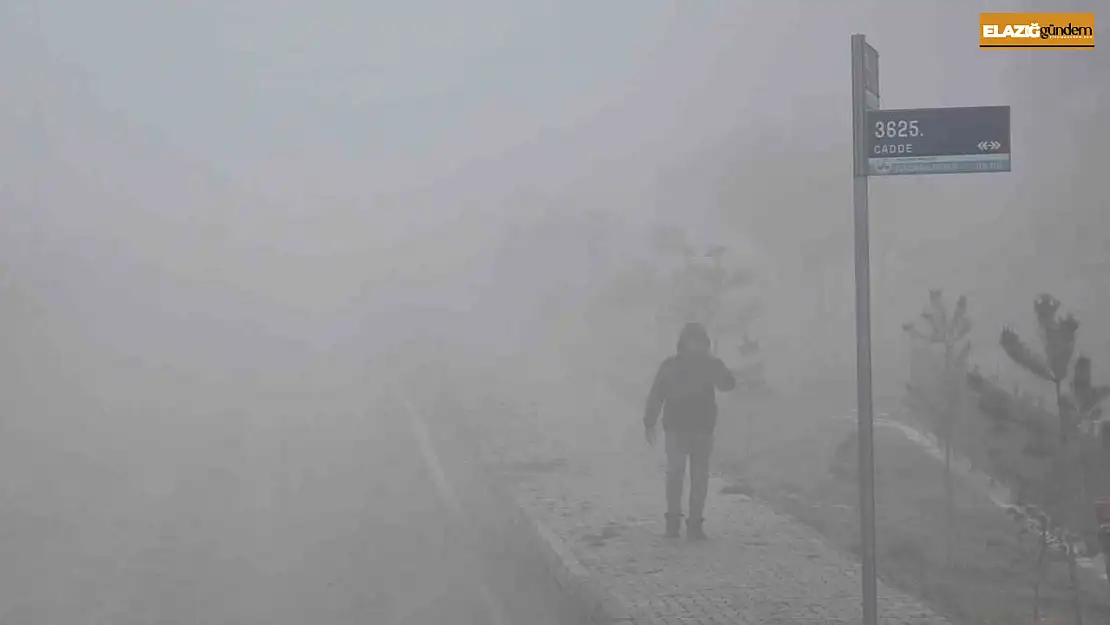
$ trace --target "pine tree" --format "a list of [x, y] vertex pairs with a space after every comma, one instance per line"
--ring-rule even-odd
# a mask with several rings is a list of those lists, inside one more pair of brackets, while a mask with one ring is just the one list
[[676, 263], [664, 279], [667, 286], [660, 317], [674, 328], [688, 322], [702, 323], [710, 334], [715, 352], [719, 352], [719, 347], [735, 339], [740, 342], [734, 346], [746, 357], [757, 344], [749, 337], [749, 328], [761, 311], [760, 303], [751, 296], [749, 289], [755, 282], [755, 274], [744, 268], [731, 268], [726, 261], [728, 250], [725, 246], [714, 246], [703, 250], [689, 243], [683, 232], [673, 228], [659, 228], [654, 234], [655, 250], [662, 260]]
[[1053, 490], [1060, 493], [1064, 547], [1072, 589], [1072, 605], [1076, 625], [1082, 625], [1083, 620], [1075, 548], [1075, 541], [1068, 530], [1076, 527], [1075, 509], [1077, 493], [1072, 449], [1080, 432], [1079, 419], [1082, 409], [1091, 414], [1095, 407], [1089, 403], [1102, 391], [1096, 392], [1090, 389], [1090, 359], [1081, 358], [1075, 363], [1076, 377], [1072, 383], [1073, 389], [1079, 389], [1074, 398], [1065, 395], [1065, 382], [1072, 370], [1079, 324], [1074, 315], [1059, 316], [1060, 302], [1049, 294], [1042, 294], [1034, 301], [1034, 309], [1043, 350], [1040, 354], [1029, 346], [1009, 326], [1002, 329], [1000, 344], [1012, 361], [1037, 377], [1053, 385], [1057, 406], [1059, 444], [1053, 473], [1056, 478]]
[[943, 443], [945, 459], [944, 474], [944, 485], [946, 509], [946, 561], [951, 563], [954, 526], [954, 501], [951, 464], [952, 458], [952, 443], [955, 431], [956, 420], [962, 409], [962, 402], [971, 344], [967, 338], [972, 326], [968, 313], [966, 296], [959, 296], [954, 310], [947, 309], [941, 289], [934, 289], [929, 292], [929, 306], [920, 314], [926, 323], [924, 330], [912, 323], [907, 323], [902, 327], [910, 336], [928, 346], [941, 346], [943, 350], [943, 362], [941, 372], [941, 390], [942, 402], [936, 403], [930, 400], [931, 395], [927, 390], [908, 385], [910, 394], [924, 404], [927, 411], [940, 422], [934, 430]]

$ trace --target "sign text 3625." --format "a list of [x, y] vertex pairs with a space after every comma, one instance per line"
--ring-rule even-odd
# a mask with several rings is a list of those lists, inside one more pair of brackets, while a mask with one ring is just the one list
[[923, 136], [919, 128], [918, 120], [890, 120], [885, 122], [879, 121], [875, 123], [875, 137], [880, 139], [887, 138], [914, 138]]

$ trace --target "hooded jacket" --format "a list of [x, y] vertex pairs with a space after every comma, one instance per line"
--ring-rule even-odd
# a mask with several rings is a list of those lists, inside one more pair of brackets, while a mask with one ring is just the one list
[[654, 427], [661, 413], [664, 431], [691, 431], [712, 433], [715, 428], [718, 412], [716, 400], [716, 391], [728, 392], [736, 387], [735, 377], [722, 361], [709, 352], [709, 339], [704, 327], [696, 323], [689, 323], [681, 330], [675, 354], [663, 361], [658, 370], [649, 393], [643, 419], [646, 427]]

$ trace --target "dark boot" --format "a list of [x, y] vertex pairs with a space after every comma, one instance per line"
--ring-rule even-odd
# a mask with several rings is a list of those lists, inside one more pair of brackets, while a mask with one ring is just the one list
[[703, 518], [691, 518], [687, 520], [687, 538], [690, 540], [706, 540], [707, 537], [703, 530]]
[[681, 514], [666, 514], [666, 529], [665, 536], [669, 538], [674, 538], [679, 537], [680, 533], [681, 519]]

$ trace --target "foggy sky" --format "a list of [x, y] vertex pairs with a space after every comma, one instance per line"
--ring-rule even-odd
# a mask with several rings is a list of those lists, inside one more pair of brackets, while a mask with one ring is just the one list
[[[1013, 106], [1014, 173], [998, 176], [939, 176], [875, 181], [871, 186], [877, 344], [896, 339], [902, 320], [917, 313], [926, 287], [972, 291], [1013, 279], [1013, 267], [1040, 267], [1042, 284], [1066, 268], [1045, 262], [1042, 249], [998, 251], [1029, 233], [1055, 203], [1097, 203], [1107, 184], [1094, 170], [1109, 125], [1093, 84], [1106, 83], [1106, 52], [980, 51], [975, 44], [978, 11], [998, 8], [985, 2], [819, 4], [706, 1], [316, 3], [258, 1], [158, 4], [117, 0], [92, 4], [3, 0], [0, 4], [0, 131], [13, 139], [0, 146], [0, 197], [8, 209], [0, 233], [8, 287], [40, 306], [54, 331], [116, 351], [211, 362], [211, 348], [245, 367], [263, 351], [314, 352], [367, 339], [369, 320], [410, 305], [464, 308], [491, 270], [509, 221], [526, 221], [540, 211], [606, 210], [637, 226], [668, 220], [759, 257], [779, 274], [778, 310], [811, 311], [818, 297], [830, 302], [823, 319], [781, 315], [789, 323], [809, 327], [835, 358], [852, 358], [848, 75], [848, 35], [862, 31], [879, 51], [884, 108], [1002, 104]], [[1035, 281], [986, 290], [987, 337], [1006, 314], [1002, 300], [1029, 299], [1043, 287]], [[545, 266], [560, 262], [555, 252], [532, 262]], [[802, 267], [807, 256], [824, 268], [816, 274]], [[1106, 243], [1094, 237], [1091, 255]]]

